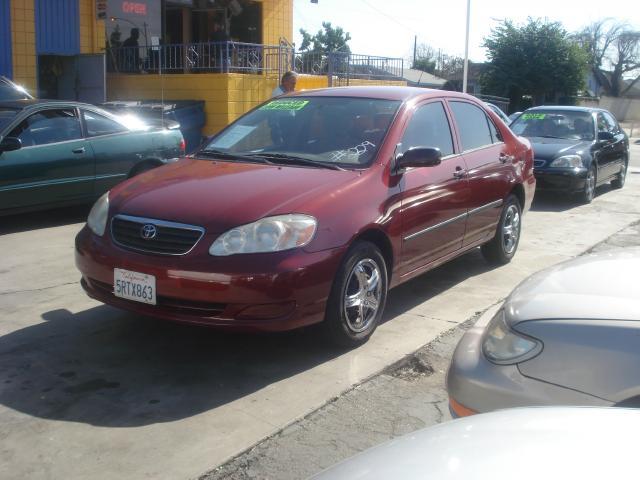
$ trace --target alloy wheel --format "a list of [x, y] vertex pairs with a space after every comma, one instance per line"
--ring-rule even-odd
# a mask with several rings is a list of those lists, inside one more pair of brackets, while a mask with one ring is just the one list
[[505, 215], [502, 229], [503, 247], [506, 254], [510, 255], [515, 249], [517, 245], [520, 232], [520, 215], [519, 210], [516, 205], [510, 205], [507, 210]]
[[380, 268], [376, 261], [370, 258], [366, 258], [359, 261], [352, 269], [349, 275], [345, 286], [343, 308], [347, 326], [353, 333], [359, 333], [366, 330], [376, 317], [380, 305], [382, 294], [382, 285]]

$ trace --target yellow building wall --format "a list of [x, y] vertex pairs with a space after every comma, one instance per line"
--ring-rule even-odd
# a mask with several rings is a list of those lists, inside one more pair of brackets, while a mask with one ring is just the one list
[[11, 0], [12, 46], [13, 76], [15, 82], [21, 85], [34, 94], [37, 89], [36, 58], [35, 21], [34, 0]]
[[293, 0], [263, 0], [263, 17], [262, 21], [263, 39], [263, 44], [268, 45], [278, 45], [281, 37], [285, 38], [289, 43], [293, 42]]
[[79, 0], [80, 34], [80, 50], [82, 54], [103, 53], [105, 46], [105, 20], [96, 20], [96, 9], [95, 0]]

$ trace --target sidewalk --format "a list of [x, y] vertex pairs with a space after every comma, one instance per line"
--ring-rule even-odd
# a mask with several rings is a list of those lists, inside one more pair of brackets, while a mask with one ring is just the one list
[[[445, 386], [445, 378], [451, 356], [460, 337], [484, 312], [478, 312], [471, 319], [443, 333], [436, 339], [374, 377], [352, 389], [338, 398], [224, 465], [202, 476], [200, 480], [227, 480], [272, 479], [289, 480], [306, 478], [332, 465], [366, 449], [401, 435], [451, 419], [448, 409], [448, 399]], [[640, 219], [592, 247], [582, 254], [624, 247], [640, 246]]]

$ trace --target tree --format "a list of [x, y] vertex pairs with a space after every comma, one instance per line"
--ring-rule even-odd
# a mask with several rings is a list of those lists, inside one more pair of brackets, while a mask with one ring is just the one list
[[299, 29], [303, 39], [300, 49], [302, 51], [310, 51], [316, 53], [343, 52], [349, 54], [350, 50], [347, 43], [351, 38], [350, 34], [339, 27], [334, 28], [330, 22], [322, 22], [323, 29], [319, 30], [316, 35], [311, 35], [303, 29]]
[[347, 43], [351, 38], [350, 34], [339, 27], [334, 28], [330, 22], [322, 22], [323, 29], [318, 31], [316, 35], [311, 35], [303, 29], [299, 29], [303, 39], [300, 48], [301, 54], [296, 57], [296, 68], [299, 72], [313, 74], [328, 73], [329, 64], [328, 53], [333, 55], [331, 62], [334, 69], [345, 70], [347, 63], [347, 57], [350, 52], [350, 49]]
[[481, 79], [484, 91], [490, 94], [508, 96], [514, 108], [518, 108], [523, 101], [523, 96], [532, 96], [535, 105], [548, 102], [559, 103], [562, 96], [573, 96], [583, 87], [588, 61], [586, 51], [575, 43], [560, 23], [529, 18], [525, 25], [519, 26], [507, 20], [494, 29], [484, 41], [489, 62]]
[[[640, 31], [634, 30], [626, 23], [616, 22], [611, 19], [602, 19], [584, 28], [573, 37], [584, 48], [588, 55], [589, 65], [609, 94], [615, 97], [623, 95], [640, 80]], [[626, 85], [622, 82], [626, 77], [630, 80]]]
[[434, 48], [426, 44], [421, 44], [416, 47], [415, 55], [413, 61], [412, 68], [433, 74], [435, 74], [438, 59], [438, 55]]

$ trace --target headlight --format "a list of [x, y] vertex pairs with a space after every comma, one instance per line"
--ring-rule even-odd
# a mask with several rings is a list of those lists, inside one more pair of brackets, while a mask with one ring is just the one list
[[508, 328], [505, 322], [504, 311], [502, 308], [494, 317], [489, 324], [487, 330], [483, 343], [483, 350], [484, 354], [490, 361], [500, 364], [512, 364], [528, 360], [539, 354], [542, 349], [542, 343], [530, 337], [524, 336]]
[[556, 159], [551, 162], [550, 167], [576, 168], [583, 167], [583, 163], [582, 158], [578, 155], [565, 155], [567, 156], [562, 156]]
[[107, 192], [98, 199], [90, 211], [87, 221], [88, 226], [96, 235], [101, 236], [103, 235], [106, 227], [108, 217], [109, 205], [109, 192]]
[[272, 252], [286, 250], [303, 246], [309, 243], [315, 234], [317, 223], [316, 219], [308, 215], [296, 214], [290, 214], [263, 218], [256, 222], [235, 228], [218, 237], [209, 249], [209, 253], [214, 256], [226, 256], [236, 254], [247, 253]]

